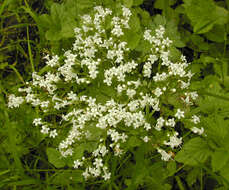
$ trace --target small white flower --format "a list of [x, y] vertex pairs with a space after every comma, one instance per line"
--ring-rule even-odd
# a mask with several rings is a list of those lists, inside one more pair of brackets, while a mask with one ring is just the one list
[[11, 95], [9, 95], [9, 99], [8, 106], [10, 108], [15, 108], [20, 106], [18, 105], [20, 105], [24, 102], [24, 98], [22, 97], [17, 97], [13, 94]]
[[145, 123], [144, 127], [146, 130], [147, 131], [151, 129], [151, 125], [149, 123]]
[[167, 152], [159, 148], [157, 148], [157, 150], [161, 155], [161, 159], [165, 161], [169, 161], [171, 159], [172, 155], [167, 153]]
[[192, 127], [191, 129], [193, 133], [198, 133], [196, 134], [202, 135], [204, 133], [204, 129], [205, 128], [201, 127], [201, 129], [200, 129], [196, 127]]
[[83, 163], [78, 160], [75, 160], [74, 162], [74, 166], [72, 166], [76, 169], [77, 169], [81, 166], [82, 166]]
[[41, 118], [35, 118], [33, 121], [33, 123], [35, 126], [42, 125], [42, 123]]
[[49, 128], [45, 125], [43, 125], [41, 131], [41, 133], [45, 134], [49, 134], [48, 133], [50, 129], [51, 128]]
[[166, 126], [175, 127], [175, 123], [176, 125], [174, 118], [170, 118], [172, 119], [168, 119], [165, 124]]
[[54, 138], [58, 135], [56, 131], [56, 129], [55, 129], [51, 131], [50, 132], [49, 136], [53, 138]]
[[143, 141], [147, 143], [150, 139], [148, 138], [150, 137], [146, 136], [143, 138]]
[[191, 121], [195, 124], [201, 123], [200, 122], [200, 118], [198, 116], [194, 115], [193, 114], [192, 119]]
[[130, 98], [134, 98], [133, 97], [136, 93], [137, 92], [133, 89], [127, 89], [126, 94], [127, 92], [127, 96]]
[[90, 177], [89, 171], [89, 168], [86, 168], [86, 169], [82, 174], [86, 180], [87, 179]]
[[110, 171], [109, 173], [105, 172], [103, 176], [101, 177], [103, 177], [105, 181], [109, 180], [111, 176], [111, 175]]
[[179, 109], [177, 109], [177, 111], [175, 115], [175, 117], [177, 117], [179, 119], [184, 118], [184, 111], [182, 111]]
[[163, 94], [161, 89], [157, 87], [154, 91], [154, 94], [158, 97], [159, 97]]
[[98, 168], [103, 167], [102, 159], [100, 158], [96, 158], [94, 162], [93, 161], [93, 165], [97, 166], [95, 167]]
[[179, 138], [177, 137], [178, 133], [176, 133], [172, 136], [170, 136], [169, 142], [166, 142], [165, 140], [164, 144], [170, 146], [172, 148], [179, 146], [181, 143], [182, 145], [182, 138]]

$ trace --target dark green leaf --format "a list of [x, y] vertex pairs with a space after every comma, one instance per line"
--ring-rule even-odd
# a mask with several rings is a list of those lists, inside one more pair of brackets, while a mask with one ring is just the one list
[[199, 137], [197, 137], [188, 141], [182, 148], [175, 157], [175, 160], [179, 162], [181, 162], [188, 165], [197, 165], [206, 161], [206, 159], [210, 156], [211, 152], [206, 142], [207, 141], [205, 141]]
[[211, 156], [212, 158], [211, 162], [213, 171], [217, 171], [223, 168], [226, 164], [229, 159], [229, 152], [228, 154], [227, 150], [216, 150], [218, 151], [213, 152]]
[[46, 152], [48, 157], [49, 162], [53, 164], [56, 168], [60, 168], [65, 166], [65, 163], [62, 159], [62, 157], [59, 151], [53, 148], [47, 148]]

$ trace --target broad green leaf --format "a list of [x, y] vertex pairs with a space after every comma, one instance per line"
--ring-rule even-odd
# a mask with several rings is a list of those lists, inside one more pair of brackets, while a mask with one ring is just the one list
[[190, 170], [192, 171], [188, 171], [188, 174], [186, 179], [189, 186], [191, 186], [195, 183], [198, 178], [200, 174], [200, 168], [196, 167], [195, 167]]
[[225, 39], [224, 40], [225, 31], [225, 27], [222, 25], [214, 25], [214, 26], [210, 31], [205, 34], [205, 35], [207, 39], [215, 42], [219, 42], [219, 43], [224, 41]]
[[212, 29], [212, 28], [215, 24], [219, 24], [221, 25], [227, 23], [228, 19], [228, 11], [225, 9], [221, 7], [217, 6], [213, 0], [206, 0], [202, 1], [198, 0], [184, 0], [184, 3], [185, 11], [188, 17], [191, 21], [192, 25], [194, 28], [194, 32], [199, 33], [205, 33]]
[[136, 137], [135, 136], [131, 136], [128, 140], [127, 143], [128, 147], [136, 147], [142, 144], [140, 140]]
[[72, 19], [68, 19], [66, 18], [65, 22], [62, 22], [62, 28], [60, 32], [62, 35], [62, 37], [66, 38], [70, 38], [74, 37], [74, 29], [77, 25], [75, 21]]
[[61, 39], [62, 37], [62, 36], [61, 32], [55, 29], [51, 29], [47, 31], [45, 35], [46, 39], [52, 41], [57, 41]]
[[72, 183], [75, 184], [76, 182], [80, 183], [78, 182], [83, 182], [83, 178], [82, 174], [83, 172], [84, 171], [76, 169], [78, 170], [67, 171], [59, 172], [56, 173], [56, 174], [51, 180], [52, 183], [56, 185], [68, 185]]
[[53, 3], [51, 7], [51, 18], [53, 23], [55, 23], [55, 27], [56, 27], [60, 28], [61, 26], [61, 17], [63, 6], [57, 3]]
[[224, 176], [224, 178], [229, 184], [229, 160], [224, 167], [220, 170], [220, 174], [223, 178]]
[[227, 23], [228, 21], [228, 10], [227, 10], [222, 7], [216, 6], [216, 9], [214, 15], [215, 13], [216, 23], [216, 24], [223, 25]]
[[198, 47], [199, 50], [204, 51], [208, 50], [209, 48], [208, 43], [205, 42], [203, 37], [199, 36], [201, 35], [192, 34], [191, 36], [190, 34], [190, 38], [195, 47]]
[[7, 62], [0, 62], [0, 70], [5, 69], [6, 66], [7, 68], [8, 64]]
[[73, 152], [73, 157], [72, 155], [73, 160], [81, 159], [83, 155], [85, 150], [85, 146], [81, 144], [77, 145], [75, 145]]
[[138, 6], [142, 4], [144, 0], [133, 0], [133, 6]]
[[212, 160], [211, 158], [211, 163], [213, 171], [218, 171], [222, 169], [226, 164], [229, 159], [229, 152], [228, 154], [227, 150], [218, 150], [214, 152], [211, 154]]
[[132, 50], [134, 50], [137, 46], [141, 38], [141, 35], [138, 33], [130, 31], [127, 31], [125, 34], [125, 38], [127, 42], [128, 47]]
[[166, 20], [165, 17], [162, 16], [158, 14], [153, 18], [155, 19], [153, 19], [155, 24], [158, 25], [165, 25], [166, 24]]
[[62, 157], [59, 151], [53, 148], [47, 148], [46, 151], [48, 158], [49, 162], [53, 164], [56, 168], [60, 168], [65, 166], [65, 162], [61, 159]]
[[50, 28], [50, 26], [51, 28], [53, 23], [52, 22], [51, 16], [47, 14], [43, 14], [39, 16], [38, 19], [39, 22], [37, 23], [39, 26], [40, 27], [46, 29]]
[[131, 8], [133, 4], [133, 1], [135, 0], [123, 0], [123, 3], [126, 7]]
[[185, 46], [184, 42], [181, 40], [180, 33], [179, 33], [176, 25], [173, 21], [169, 21], [166, 25], [166, 33], [165, 35], [169, 37], [169, 39], [173, 41], [173, 45], [176, 47], [179, 47], [180, 48]]
[[208, 20], [202, 19], [204, 20], [200, 20], [195, 24], [193, 29], [194, 33], [198, 34], [202, 34], [207, 32], [211, 30], [213, 27], [215, 23], [214, 21]]
[[162, 0], [156, 0], [154, 4], [154, 8], [160, 9], [164, 9], [164, 7], [169, 6], [170, 6], [176, 3], [177, 0], [168, 0], [170, 1]]
[[186, 143], [184, 145], [182, 148], [175, 157], [175, 160], [179, 162], [181, 162], [188, 165], [197, 165], [200, 163], [204, 163], [209, 156], [210, 156], [211, 152], [206, 142], [207, 141], [205, 141], [199, 137], [197, 137], [190, 140]]
[[131, 17], [128, 23], [129, 23], [130, 28], [129, 31], [137, 32], [141, 29], [140, 22], [138, 15], [134, 12], [133, 12]]
[[174, 161], [169, 161], [167, 164], [167, 172], [168, 174], [166, 175], [170, 176], [174, 175], [176, 171], [176, 162]]
[[81, 10], [93, 7], [94, 5], [93, 1], [91, 0], [77, 0], [77, 7]]

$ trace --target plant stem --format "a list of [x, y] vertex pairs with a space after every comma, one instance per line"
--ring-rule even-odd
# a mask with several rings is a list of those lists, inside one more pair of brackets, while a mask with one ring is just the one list
[[185, 190], [185, 188], [184, 188], [180, 178], [179, 176], [175, 176], [175, 178], [177, 182], [178, 186], [180, 190]]

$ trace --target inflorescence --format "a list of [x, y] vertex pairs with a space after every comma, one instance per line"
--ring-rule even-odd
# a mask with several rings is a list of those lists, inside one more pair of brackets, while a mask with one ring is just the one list
[[[132, 15], [131, 10], [123, 6], [119, 15], [108, 9], [97, 5], [92, 13], [82, 16], [82, 22], [80, 27], [75, 28], [75, 41], [71, 50], [65, 51], [62, 57], [49, 55], [45, 56], [46, 66], [50, 69], [41, 75], [35, 71], [32, 75], [32, 81], [27, 82], [27, 87], [18, 89], [24, 96], [9, 95], [8, 108], [15, 108], [24, 103], [30, 104], [38, 110], [39, 117], [33, 119], [33, 125], [39, 127], [41, 132], [51, 138], [61, 138], [58, 149], [63, 157], [71, 157], [74, 153], [74, 149], [95, 135], [90, 131], [89, 126], [100, 131], [95, 143], [96, 148], [88, 154], [84, 154], [82, 158], [73, 161], [73, 167], [84, 169], [83, 176], [87, 179], [91, 177], [101, 177], [107, 181], [111, 176], [108, 163], [105, 159], [108, 153], [119, 157], [127, 151], [124, 147], [129, 138], [134, 135], [144, 143], [151, 143], [161, 156], [162, 160], [167, 161], [173, 158], [170, 150], [181, 146], [183, 137], [175, 130], [178, 122], [188, 122], [191, 127], [187, 127], [193, 132], [200, 135], [204, 132], [204, 128], [198, 128], [200, 116], [187, 114], [184, 108], [193, 106], [198, 96], [197, 92], [189, 90], [190, 82], [193, 75], [188, 69], [188, 64], [183, 54], [177, 62], [171, 61], [169, 48], [172, 44], [171, 40], [165, 36], [165, 28], [160, 26], [154, 31], [147, 28], [142, 34], [142, 40], [148, 43], [151, 47], [150, 52], [136, 57], [123, 37], [126, 31], [130, 30], [129, 21]], [[100, 86], [114, 89], [115, 94], [107, 100], [102, 101], [97, 99], [97, 94], [91, 96], [86, 89], [92, 86], [98, 87], [98, 93]], [[184, 107], [173, 106], [169, 112], [164, 111], [165, 104], [168, 104], [167, 98], [175, 96]], [[159, 141], [154, 139], [156, 133], [165, 134]], [[62, 118], [54, 122], [48, 115]], [[139, 133], [129, 133], [134, 129]], [[159, 116], [154, 116], [153, 113], [159, 113]]]

